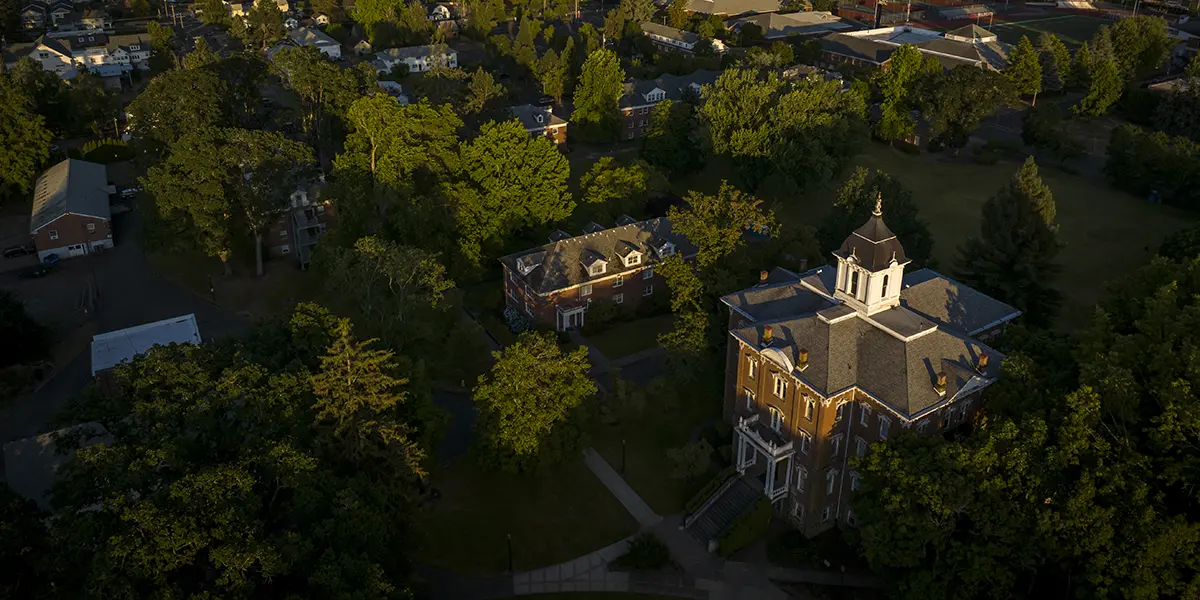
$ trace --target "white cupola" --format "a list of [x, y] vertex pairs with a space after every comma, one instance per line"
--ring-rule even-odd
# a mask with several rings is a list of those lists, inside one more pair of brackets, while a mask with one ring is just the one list
[[842, 299], [850, 306], [868, 315], [898, 306], [905, 267], [909, 262], [897, 237], [887, 227], [882, 218], [882, 194], [877, 194], [875, 207], [871, 217], [864, 225], [853, 232], [833, 254], [837, 261], [837, 268], [835, 297]]

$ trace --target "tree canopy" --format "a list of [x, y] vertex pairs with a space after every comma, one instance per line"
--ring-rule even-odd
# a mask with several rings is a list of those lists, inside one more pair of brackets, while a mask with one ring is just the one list
[[669, 208], [668, 217], [672, 224], [673, 230], [683, 235], [698, 248], [696, 262], [702, 268], [710, 266], [733, 252], [745, 243], [745, 235], [748, 230], [760, 233], [773, 233], [778, 226], [773, 211], [764, 211], [761, 206], [763, 202], [723, 181], [717, 195], [708, 195], [693, 191], [686, 198], [686, 209], [675, 206]]
[[926, 222], [919, 217], [917, 206], [913, 201], [911, 192], [890, 175], [881, 171], [872, 171], [860, 166], [855, 169], [840, 188], [831, 210], [822, 221], [818, 229], [818, 238], [825, 256], [839, 249], [844, 240], [856, 229], [866, 223], [874, 209], [877, 197], [882, 197], [882, 206], [885, 222], [904, 247], [906, 256], [919, 266], [928, 266], [932, 255], [933, 239]]
[[964, 147], [982, 120], [1010, 101], [1014, 95], [1010, 81], [998, 73], [973, 66], [963, 65], [935, 75], [928, 80], [929, 93], [924, 95], [922, 112], [930, 120], [930, 133], [951, 147], [958, 148]]
[[877, 73], [873, 81], [880, 91], [883, 100], [880, 105], [881, 115], [876, 127], [876, 134], [885, 139], [892, 140], [901, 140], [909, 137], [914, 133], [916, 124], [911, 112], [919, 106], [919, 91], [924, 81], [941, 73], [940, 63], [932, 56], [922, 53], [917, 47], [910, 44], [903, 44], [894, 51], [888, 63], [888, 68]]
[[615, 140], [618, 136], [621, 123], [618, 104], [623, 92], [624, 73], [615, 54], [611, 51], [602, 49], [591, 53], [584, 64], [574, 98], [575, 108], [571, 121], [583, 128], [586, 136], [596, 139]]

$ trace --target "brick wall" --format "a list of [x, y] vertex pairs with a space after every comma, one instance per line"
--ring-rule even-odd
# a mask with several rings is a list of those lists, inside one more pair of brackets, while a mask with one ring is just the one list
[[[633, 310], [644, 301], [651, 299], [656, 295], [669, 294], [665, 280], [649, 267], [638, 270], [599, 279], [588, 284], [590, 291], [582, 285], [541, 296], [528, 289], [521, 277], [504, 266], [504, 287], [506, 306], [513, 308], [539, 326], [554, 329], [558, 328], [558, 306], [580, 305], [589, 302], [593, 304], [600, 302], [618, 303], [622, 308]], [[644, 277], [649, 272], [650, 278]]]
[[112, 238], [112, 228], [110, 220], [81, 215], [67, 214], [52, 222], [38, 231], [33, 238], [34, 245], [40, 251], [53, 249], [80, 244], [87, 244]]

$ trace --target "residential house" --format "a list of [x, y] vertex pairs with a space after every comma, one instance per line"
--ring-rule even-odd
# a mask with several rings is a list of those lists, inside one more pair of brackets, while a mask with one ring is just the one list
[[[650, 22], [641, 23], [642, 30], [655, 46], [667, 50], [693, 54], [697, 44], [703, 39], [694, 33]], [[719, 39], [708, 39], [711, 49], [716, 53], [722, 53], [727, 49]]]
[[358, 41], [353, 47], [355, 54], [361, 56], [366, 56], [372, 54], [374, 51], [370, 42], [365, 38]]
[[531, 136], [544, 136], [557, 145], [565, 144], [567, 137], [567, 121], [553, 114], [551, 107], [540, 107], [527, 104], [511, 107], [512, 115], [520, 121], [522, 125]]
[[23, 28], [29, 31], [37, 31], [58, 26], [69, 21], [76, 9], [68, 2], [55, 2], [34, 0], [21, 8], [21, 19]]
[[[92, 421], [4, 444], [3, 455], [5, 482], [12, 491], [23, 498], [34, 503], [44, 512], [53, 509], [51, 493], [59, 471], [75, 457], [76, 449], [113, 443], [113, 436], [98, 422]], [[57, 448], [57, 440], [73, 440], [62, 449]]]
[[63, 79], [71, 79], [76, 76], [77, 70], [71, 54], [71, 50], [58, 40], [44, 35], [32, 43], [19, 43], [9, 44], [4, 50], [4, 63], [10, 69], [22, 58], [28, 57], [38, 62], [44, 71], [53, 72]]
[[786, 14], [772, 13], [765, 13], [732, 20], [727, 23], [729, 30], [736, 32], [744, 26], [751, 24], [758, 26], [767, 40], [785, 39], [792, 36], [805, 37], [815, 37], [832, 33], [856, 29], [856, 26], [827, 11], [813, 11]]
[[130, 362], [138, 356], [146, 353], [155, 346], [166, 346], [173, 343], [198, 345], [202, 342], [195, 314], [189, 314], [94, 335], [91, 345], [91, 369], [93, 377], [103, 378], [107, 372], [121, 364]]
[[664, 217], [638, 222], [626, 217], [627, 224], [609, 228], [591, 223], [583, 235], [573, 237], [557, 231], [548, 244], [501, 258], [504, 276], [506, 306], [535, 324], [562, 331], [584, 326], [588, 309], [594, 302], [606, 302], [622, 306], [634, 306], [655, 296], [670, 293], [661, 276], [655, 274], [654, 267], [666, 257], [677, 254], [685, 258], [693, 257], [696, 249], [686, 239], [672, 231], [671, 223]]
[[321, 183], [299, 186], [290, 197], [289, 206], [280, 212], [279, 216], [269, 229], [263, 241], [269, 256], [280, 258], [294, 258], [301, 268], [307, 268], [310, 262], [312, 252], [318, 240], [335, 222], [336, 217], [334, 205], [330, 200], [320, 200]]
[[688, 6], [688, 12], [731, 17], [752, 14], [776, 12], [780, 10], [781, 6], [780, 0], [691, 0]]
[[913, 44], [924, 54], [935, 57], [946, 70], [962, 65], [970, 65], [995, 70], [1003, 69], [1007, 64], [1007, 57], [1012, 45], [998, 41], [997, 36], [977, 25], [969, 25], [944, 33], [905, 25], [842, 33], [833, 33], [820, 39], [821, 53], [821, 66], [832, 69], [844, 64], [860, 67], [885, 68], [893, 53], [901, 44]]
[[100, 249], [114, 247], [109, 195], [115, 193], [115, 187], [108, 184], [106, 166], [75, 159], [67, 159], [53, 166], [40, 175], [35, 185], [30, 224], [30, 232], [40, 260], [51, 254], [64, 258], [84, 255]]
[[341, 58], [341, 44], [318, 28], [305, 28], [301, 28], [288, 32], [288, 36], [292, 42], [299, 46], [306, 46], [313, 47], [319, 50], [329, 58], [336, 60]]
[[314, 22], [318, 25], [324, 26], [331, 24], [331, 19], [329, 15], [322, 13], [317, 13], [313, 18]]
[[453, 18], [449, 6], [445, 4], [434, 4], [429, 9], [427, 19], [431, 21], [438, 22], [451, 20]]
[[[980, 392], [998, 379], [1003, 356], [986, 343], [1021, 312], [929, 269], [905, 272], [910, 263], [898, 238], [886, 227], [878, 200], [873, 215], [832, 254], [837, 264], [797, 274], [783, 269], [762, 273], [759, 284], [721, 298], [729, 310], [724, 416], [734, 427], [733, 461], [740, 475], [727, 489], [767, 496], [806, 535], [813, 536], [838, 524], [856, 525], [852, 499], [859, 482], [848, 457], [866, 455], [874, 442], [890, 439], [905, 430], [936, 436], [970, 421], [980, 407]], [[713, 516], [691, 515], [684, 523], [705, 544], [727, 523]], [[712, 504], [730, 504], [726, 489]]]
[[667, 74], [653, 80], [629, 80], [624, 83], [624, 93], [619, 102], [622, 118], [621, 135], [622, 139], [633, 139], [645, 135], [650, 122], [650, 114], [654, 106], [665, 100], [698, 102], [701, 98], [702, 86], [714, 83], [721, 73], [714, 71], [699, 70], [688, 75], [678, 76]]
[[283, 23], [286, 30], [291, 31], [298, 29], [300, 26], [300, 21], [294, 17], [286, 17]]
[[376, 53], [374, 63], [378, 73], [390, 73], [394, 67], [400, 64], [406, 64], [410, 72], [425, 72], [439, 65], [454, 68], [458, 67], [457, 58], [457, 53], [454, 49], [444, 46], [423, 45], [417, 46], [386, 49]]
[[375, 83], [388, 95], [395, 99], [400, 105], [409, 105], [410, 99], [405, 93], [401, 84], [395, 81], [383, 80], [379, 80]]

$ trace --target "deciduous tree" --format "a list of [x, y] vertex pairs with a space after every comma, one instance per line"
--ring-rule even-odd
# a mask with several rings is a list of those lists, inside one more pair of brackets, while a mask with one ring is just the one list
[[130, 118], [133, 131], [140, 137], [151, 140], [165, 146], [170, 146], [186, 134], [226, 123], [220, 101], [227, 91], [219, 77], [210, 71], [202, 70], [174, 70], [163, 73], [153, 78], [145, 89], [131, 102], [126, 111]]
[[491, 101], [503, 97], [506, 93], [505, 87], [496, 81], [491, 74], [480, 67], [472, 74], [467, 87], [467, 95], [464, 105], [464, 111], [468, 114], [478, 114], [484, 111]]
[[963, 148], [983, 119], [990, 115], [1014, 97], [1011, 81], [1000, 74], [973, 66], [963, 65], [938, 74], [928, 81], [929, 91], [924, 95], [922, 112], [929, 119], [931, 135], [944, 141], [946, 145], [955, 148]]
[[676, 176], [694, 172], [703, 166], [705, 158], [702, 140], [696, 138], [698, 126], [695, 108], [691, 103], [665, 100], [656, 105], [651, 111], [649, 128], [643, 140], [640, 155], [644, 161], [671, 176]]
[[489, 372], [480, 376], [472, 394], [480, 412], [476, 427], [481, 460], [487, 465], [513, 471], [526, 470], [542, 465], [575, 458], [580, 445], [579, 421], [582, 417], [580, 407], [598, 391], [589, 375], [588, 349], [583, 346], [564, 354], [551, 333], [525, 332], [516, 342], [493, 354], [496, 361]]
[[919, 106], [919, 97], [916, 90], [920, 89], [922, 82], [941, 73], [941, 66], [934, 57], [922, 53], [916, 46], [905, 44], [894, 51], [888, 63], [888, 68], [879, 72], [873, 80], [883, 96], [880, 119], [876, 126], [876, 134], [885, 139], [892, 140], [901, 140], [910, 137], [915, 130], [916, 124], [911, 112]]
[[32, 101], [26, 90], [17, 89], [12, 81], [5, 78], [0, 84], [0, 148], [0, 179], [8, 190], [23, 194], [31, 190], [38, 171], [49, 156], [49, 146], [52, 139], [42, 116], [35, 113]]
[[1071, 107], [1072, 112], [1078, 115], [1093, 116], [1101, 116], [1108, 113], [1111, 108], [1119, 101], [1124, 90], [1124, 85], [1118, 68], [1114, 61], [1107, 58], [1097, 57], [1093, 62], [1086, 96], [1077, 104]]
[[912, 193], [891, 176], [881, 171], [871, 171], [861, 166], [856, 168], [840, 188], [831, 210], [822, 221], [818, 229], [818, 237], [823, 254], [827, 256], [839, 248], [847, 237], [869, 219], [878, 197], [882, 197], [882, 207], [885, 220], [890, 230], [895, 233], [904, 248], [906, 256], [918, 265], [928, 265], [932, 254], [933, 239], [926, 222], [920, 218], [916, 204], [912, 201]]
[[665, 193], [668, 186], [666, 180], [655, 169], [644, 162], [638, 161], [628, 165], [618, 165], [612, 157], [601, 157], [593, 165], [589, 171], [581, 176], [580, 185], [584, 202], [600, 205], [605, 218], [613, 218], [622, 214], [632, 215], [641, 213], [647, 200]]
[[745, 233], [749, 230], [760, 232], [773, 233], [777, 227], [774, 212], [761, 209], [762, 201], [743, 192], [723, 181], [717, 195], [706, 195], [695, 191], [688, 193], [686, 208], [671, 206], [668, 211], [668, 217], [675, 231], [683, 235], [698, 248], [696, 263], [702, 268], [709, 267], [744, 244]]
[[590, 54], [583, 66], [582, 73], [574, 96], [575, 108], [571, 121], [583, 129], [585, 136], [600, 140], [615, 140], [619, 133], [620, 124], [619, 101], [623, 93], [623, 85], [625, 74], [615, 54], [611, 51], [601, 49]]
[[960, 279], [979, 290], [1024, 311], [1026, 321], [1038, 325], [1047, 325], [1059, 303], [1059, 293], [1051, 286], [1061, 269], [1056, 260], [1060, 245], [1057, 238], [1056, 207], [1052, 193], [1039, 177], [1036, 163], [1031, 156], [1014, 175], [1011, 181], [984, 204], [979, 236], [968, 239], [960, 249], [957, 267]]

